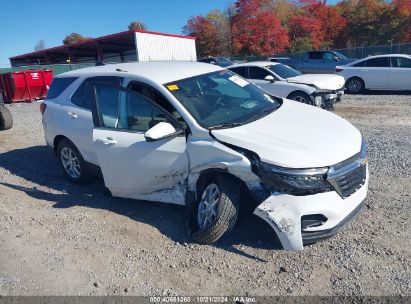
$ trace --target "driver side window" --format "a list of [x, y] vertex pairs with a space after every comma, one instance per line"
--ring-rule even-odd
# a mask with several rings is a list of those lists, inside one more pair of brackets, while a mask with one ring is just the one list
[[249, 67], [249, 76], [251, 79], [255, 79], [264, 80], [267, 76], [271, 75], [270, 73], [262, 68], [258, 67]]
[[102, 127], [141, 132], [145, 132], [160, 122], [164, 122], [168, 121], [166, 114], [151, 102], [142, 96], [116, 87], [96, 85], [96, 97], [98, 108], [98, 113]]

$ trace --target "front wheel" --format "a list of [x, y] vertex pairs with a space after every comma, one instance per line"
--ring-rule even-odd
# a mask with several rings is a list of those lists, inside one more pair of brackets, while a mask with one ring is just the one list
[[222, 237], [225, 233], [230, 231], [234, 226], [238, 217], [240, 197], [240, 188], [239, 183], [232, 178], [224, 176], [217, 176], [204, 183], [199, 192], [200, 196], [191, 213], [192, 240], [201, 244], [210, 244], [215, 242]]
[[354, 78], [350, 78], [346, 83], [346, 86], [348, 93], [352, 94], [356, 94], [361, 93], [364, 89], [365, 88], [364, 81], [361, 79], [357, 77], [352, 77]]

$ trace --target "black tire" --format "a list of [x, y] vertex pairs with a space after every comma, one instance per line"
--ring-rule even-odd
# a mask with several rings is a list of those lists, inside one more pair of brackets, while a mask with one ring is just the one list
[[363, 92], [365, 88], [365, 86], [364, 82], [361, 78], [357, 77], [353, 77], [349, 79], [348, 79], [345, 86], [348, 93], [353, 94], [358, 94]]
[[[70, 140], [66, 139], [62, 139], [58, 144], [57, 149], [57, 156], [64, 172], [68, 179], [73, 182], [79, 184], [83, 184], [89, 181], [90, 174], [87, 165], [78, 149]], [[70, 174], [70, 169], [63, 164], [63, 159], [62, 152], [64, 148], [64, 152], [68, 151], [68, 150], [73, 152], [77, 160], [79, 172], [78, 176], [74, 176], [74, 174]], [[72, 171], [76, 174], [77, 172]]]
[[[194, 241], [201, 244], [211, 244], [215, 242], [232, 229], [236, 223], [239, 211], [240, 199], [240, 184], [234, 179], [226, 176], [220, 175], [207, 180], [198, 192], [199, 193], [197, 203], [193, 206], [190, 218], [191, 239]], [[214, 223], [203, 229], [199, 227], [198, 214], [201, 200], [205, 190], [214, 183], [219, 188], [220, 196], [217, 206], [217, 210]]]
[[7, 130], [12, 128], [13, 124], [13, 119], [9, 109], [2, 105], [0, 105], [0, 130]]
[[310, 96], [306, 93], [299, 91], [291, 93], [288, 97], [288, 99], [294, 100], [299, 102], [311, 105], [313, 105], [313, 103]]

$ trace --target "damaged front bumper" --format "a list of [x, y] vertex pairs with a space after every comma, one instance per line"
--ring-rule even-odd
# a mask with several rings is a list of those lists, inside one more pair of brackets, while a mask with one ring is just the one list
[[342, 88], [341, 90], [331, 91], [316, 91], [312, 96], [312, 100], [317, 107], [320, 107], [326, 109], [333, 107], [334, 104], [341, 101], [344, 94], [344, 90]]
[[[344, 199], [335, 191], [303, 196], [296, 196], [279, 193], [273, 193], [255, 209], [254, 213], [268, 223], [275, 231], [284, 249], [290, 251], [302, 250], [304, 244], [312, 243], [318, 240], [326, 238], [334, 234], [353, 219], [361, 210], [367, 194], [369, 174], [367, 169], [366, 180], [363, 186], [350, 196]], [[315, 220], [304, 220], [310, 218]]]

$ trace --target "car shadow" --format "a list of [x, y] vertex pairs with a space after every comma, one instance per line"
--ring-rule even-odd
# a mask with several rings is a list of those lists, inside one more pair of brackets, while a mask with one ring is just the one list
[[[74, 206], [81, 206], [89, 208], [104, 209], [130, 218], [135, 221], [145, 223], [157, 228], [162, 233], [175, 242], [184, 243], [191, 243], [186, 228], [185, 208], [177, 205], [112, 197], [106, 189], [102, 180], [94, 179], [84, 186], [71, 183], [65, 176], [52, 150], [45, 146], [34, 146], [26, 148], [13, 150], [0, 154], [0, 166], [12, 174], [35, 184], [37, 186], [29, 187], [9, 182], [9, 179], [0, 180], [0, 184], [25, 193], [33, 198], [51, 203], [54, 208], [70, 208]], [[258, 217], [251, 215], [238, 223], [230, 233], [214, 244], [216, 247], [254, 259], [260, 260], [258, 257], [248, 254], [236, 247], [245, 247], [280, 250], [281, 246], [272, 228]]]

